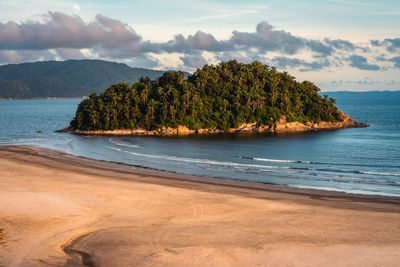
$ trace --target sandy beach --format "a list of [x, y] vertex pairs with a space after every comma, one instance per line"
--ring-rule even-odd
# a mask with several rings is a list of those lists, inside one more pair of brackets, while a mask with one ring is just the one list
[[182, 175], [81, 158], [49, 150], [20, 146], [0, 146], [0, 266], [364, 266], [398, 266], [400, 259], [400, 198], [392, 197], [355, 195], [335, 192], [297, 189], [287, 187]]

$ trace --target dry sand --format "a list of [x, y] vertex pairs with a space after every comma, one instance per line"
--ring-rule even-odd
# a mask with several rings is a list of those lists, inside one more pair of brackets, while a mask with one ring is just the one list
[[0, 151], [0, 266], [217, 266], [400, 266], [400, 198], [353, 195], [313, 190], [298, 190], [283, 187], [181, 175], [80, 158], [48, 150], [25, 147], [3, 146]]

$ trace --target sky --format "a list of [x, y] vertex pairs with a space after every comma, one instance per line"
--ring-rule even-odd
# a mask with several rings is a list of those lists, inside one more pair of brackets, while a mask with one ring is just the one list
[[0, 0], [0, 65], [46, 60], [97, 59], [126, 63], [130, 66], [166, 70], [178, 69], [192, 72], [206, 64], [212, 64], [233, 59], [246, 64], [256, 60], [283, 71], [287, 71], [300, 81], [311, 80], [324, 91], [339, 91], [400, 90], [400, 1], [396, 0], [295, 0], [266, 1], [250, 0], [246, 1], [232, 0], [203, 1], [197, 0], [117, 0], [111, 1], [95, 0]]

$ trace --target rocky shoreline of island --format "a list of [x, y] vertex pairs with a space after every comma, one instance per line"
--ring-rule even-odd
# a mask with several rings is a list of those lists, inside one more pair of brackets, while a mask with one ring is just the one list
[[310, 122], [305, 123], [297, 122], [288, 122], [286, 116], [282, 116], [281, 119], [272, 125], [257, 125], [257, 123], [245, 123], [236, 128], [232, 128], [225, 130], [215, 128], [213, 129], [196, 129], [198, 130], [190, 129], [185, 126], [179, 126], [175, 128], [168, 127], [164, 127], [154, 130], [147, 130], [142, 128], [132, 129], [99, 130], [87, 130], [75, 129], [70, 126], [58, 131], [60, 132], [87, 135], [134, 135], [157, 136], [175, 136], [194, 135], [196, 134], [201, 135], [227, 133], [242, 134], [276, 134], [295, 133], [310, 132], [334, 130], [347, 128], [364, 127], [369, 127], [368, 124], [359, 122], [350, 117], [347, 113], [340, 112], [343, 120], [340, 122], [328, 122], [322, 121], [318, 123]]

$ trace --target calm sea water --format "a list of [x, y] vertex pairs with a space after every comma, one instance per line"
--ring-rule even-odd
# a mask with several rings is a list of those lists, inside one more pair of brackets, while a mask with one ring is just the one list
[[[282, 136], [235, 136], [229, 135], [215, 136], [185, 137], [179, 138], [86, 136], [58, 133], [54, 132], [68, 125], [81, 99], [45, 100], [10, 100], [0, 101], [0, 145], [13, 144], [22, 144], [54, 149], [76, 155], [97, 159], [120, 162], [174, 172], [230, 179], [235, 179], [277, 184], [303, 188], [311, 188], [340, 191], [355, 193], [400, 196], [400, 92], [370, 92], [362, 94], [351, 92], [337, 92], [328, 94], [337, 100], [339, 108], [356, 119], [371, 124], [370, 128], [357, 128], [326, 132], [310, 133]], [[38, 129], [44, 132], [37, 133]]]

